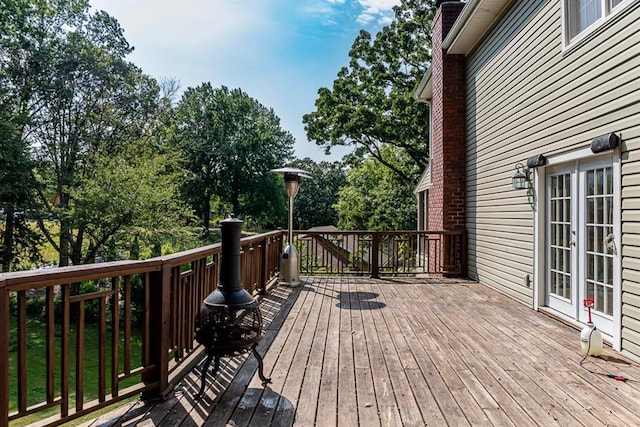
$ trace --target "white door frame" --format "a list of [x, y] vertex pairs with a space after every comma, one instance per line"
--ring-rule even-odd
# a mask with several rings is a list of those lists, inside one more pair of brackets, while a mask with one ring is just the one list
[[[621, 167], [619, 149], [600, 155], [594, 155], [588, 146], [555, 155], [548, 156], [546, 166], [533, 169], [534, 217], [534, 255], [533, 306], [534, 310], [545, 310], [546, 302], [547, 268], [546, 264], [547, 254], [546, 248], [547, 238], [547, 229], [546, 225], [547, 209], [546, 205], [547, 201], [547, 178], [546, 167], [567, 164], [580, 160], [610, 159], [613, 168], [614, 188], [614, 212], [613, 227], [618, 255], [614, 260], [614, 280], [613, 335], [604, 337], [618, 352], [621, 348], [621, 249], [622, 244], [621, 227]], [[582, 325], [578, 320], [558, 315], [574, 325]]]

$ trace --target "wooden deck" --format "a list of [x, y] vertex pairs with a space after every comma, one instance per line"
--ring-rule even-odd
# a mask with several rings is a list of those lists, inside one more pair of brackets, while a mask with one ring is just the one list
[[265, 298], [261, 304], [268, 327], [259, 351], [264, 354], [265, 372], [273, 383], [264, 389], [256, 373], [257, 363], [251, 355], [224, 361], [217, 379], [209, 375], [207, 392], [198, 402], [193, 396], [198, 389], [200, 372], [198, 367], [185, 377], [168, 400], [149, 404], [133, 402], [86, 424], [90, 426], [124, 425], [197, 426], [356, 426], [489, 425], [640, 426], [640, 366], [623, 359], [608, 347], [603, 358], [589, 358], [583, 366], [602, 373], [620, 375], [630, 379], [627, 383], [589, 372], [581, 366], [579, 331], [476, 283], [452, 280], [402, 279], [378, 280], [348, 277], [308, 277], [299, 289], [279, 288]]

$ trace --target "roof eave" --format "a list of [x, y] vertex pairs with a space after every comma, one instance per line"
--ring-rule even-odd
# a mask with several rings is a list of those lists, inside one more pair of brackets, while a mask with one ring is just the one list
[[421, 102], [429, 102], [432, 98], [432, 71], [430, 66], [429, 68], [425, 73], [419, 83], [415, 91], [413, 96], [416, 101]]
[[446, 49], [448, 54], [467, 54], [471, 52], [479, 42], [493, 26], [513, 0], [469, 0], [466, 4], [447, 36], [443, 42], [443, 48]]

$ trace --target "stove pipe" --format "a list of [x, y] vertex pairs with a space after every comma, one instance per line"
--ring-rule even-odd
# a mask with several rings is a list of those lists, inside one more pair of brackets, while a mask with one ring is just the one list
[[232, 216], [220, 222], [221, 230], [221, 255], [220, 278], [219, 283], [216, 290], [209, 294], [203, 303], [210, 307], [215, 307], [226, 306], [232, 308], [246, 308], [256, 304], [256, 300], [250, 293], [245, 290], [241, 281], [241, 234], [243, 221]]

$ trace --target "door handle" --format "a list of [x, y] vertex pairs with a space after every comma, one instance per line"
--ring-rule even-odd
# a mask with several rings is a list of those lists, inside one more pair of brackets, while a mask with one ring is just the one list
[[605, 237], [604, 242], [603, 242], [608, 251], [614, 252], [615, 250], [615, 236], [612, 232]]

